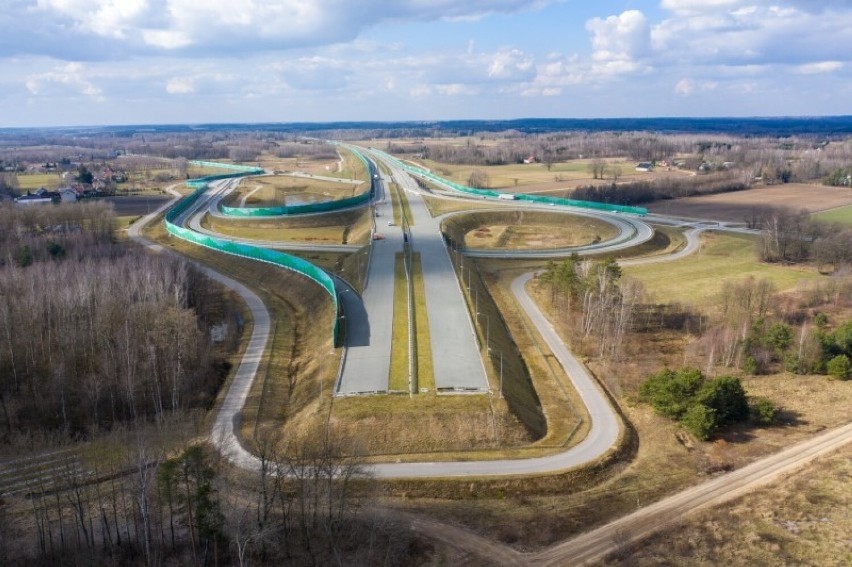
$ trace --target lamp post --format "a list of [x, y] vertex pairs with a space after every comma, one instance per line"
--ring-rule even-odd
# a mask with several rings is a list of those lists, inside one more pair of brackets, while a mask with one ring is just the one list
[[477, 316], [481, 316], [485, 317], [486, 321], [486, 353], [490, 352], [490, 324], [489, 317], [485, 313], [476, 312]]
[[504, 398], [503, 397], [503, 364], [502, 349], [500, 352], [500, 399]]

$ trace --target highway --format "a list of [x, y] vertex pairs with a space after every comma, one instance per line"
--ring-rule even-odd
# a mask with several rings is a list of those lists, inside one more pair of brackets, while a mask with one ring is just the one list
[[[419, 252], [424, 279], [425, 295], [436, 388], [440, 391], [488, 392], [489, 386], [470, 316], [461, 288], [440, 230], [440, 220], [432, 217], [417, 189], [416, 182], [392, 162], [384, 161], [385, 166], [392, 172], [392, 177], [406, 194], [412, 215], [410, 231], [412, 250]], [[372, 157], [382, 161], [382, 154], [371, 153]]]
[[[561, 453], [537, 458], [462, 462], [383, 463], [370, 466], [369, 470], [378, 478], [411, 478], [524, 475], [552, 473], [593, 462], [614, 448], [620, 434], [619, 418], [596, 382], [562, 342], [553, 327], [526, 293], [525, 285], [533, 276], [527, 273], [512, 283], [512, 290], [521, 306], [569, 376], [583, 400], [591, 419], [589, 435], [577, 445]], [[253, 379], [258, 359], [267, 338], [260, 336], [268, 325], [268, 314], [255, 294], [240, 284], [217, 274], [216, 279], [234, 289], [249, 304], [256, 322], [250, 349], [242, 363], [217, 417], [213, 440], [240, 466], [256, 468], [259, 464], [256, 458], [241, 447], [233, 434], [233, 425]], [[416, 227], [422, 223], [422, 233], [412, 232], [415, 248], [421, 239], [428, 243], [430, 237], [441, 246], [440, 252], [424, 247], [422, 254], [446, 258], [446, 265], [435, 269], [452, 273], [453, 293], [461, 299], [461, 290], [450, 265], [446, 250], [438, 234], [438, 221], [429, 221], [427, 212], [418, 208], [423, 203], [418, 191], [408, 185]], [[208, 195], [203, 195], [176, 221], [184, 223], [208, 207], [229, 190], [230, 181], [213, 183]], [[481, 372], [481, 360], [475, 345], [466, 307], [462, 304], [451, 311], [464, 313], [463, 322], [453, 325], [470, 336], [469, 352], [476, 353], [476, 365]], [[371, 279], [367, 289], [392, 280], [385, 267], [379, 270], [377, 260], [382, 254], [377, 246], [370, 269]], [[375, 373], [375, 388], [387, 388], [387, 370]], [[440, 319], [449, 305], [443, 295], [435, 302], [439, 310], [434, 320]], [[402, 243], [386, 240], [378, 242], [392, 244], [385, 251], [384, 257], [389, 258]], [[353, 349], [349, 349], [344, 367], [357, 368], [358, 357], [349, 358]], [[371, 339], [379, 330], [371, 319], [368, 334]], [[376, 356], [369, 364], [385, 364], [389, 358]], [[378, 301], [387, 307], [389, 294], [386, 289]], [[392, 218], [386, 199], [383, 218]], [[680, 253], [685, 254], [697, 249], [697, 245], [687, 247]], [[433, 337], [439, 334], [434, 331], [433, 316], [430, 312], [430, 322]], [[435, 357], [450, 359], [445, 350], [435, 350], [442, 355]], [[654, 257], [643, 261], [664, 261], [666, 257]], [[144, 219], [132, 228], [136, 235]], [[429, 302], [428, 283], [431, 272], [427, 272], [427, 302]], [[372, 278], [372, 274], [384, 273], [383, 277]], [[344, 391], [342, 378], [338, 390]], [[397, 179], [405, 184], [404, 176]]]
[[[347, 306], [346, 342], [342, 370], [334, 391], [336, 395], [386, 392], [389, 386], [390, 364], [393, 326], [395, 266], [396, 254], [402, 251], [403, 237], [400, 228], [381, 226], [382, 240], [373, 240], [365, 288], [361, 298], [361, 306], [357, 305], [352, 291], [347, 298], [353, 303]], [[379, 221], [393, 218], [391, 201], [380, 178], [377, 184], [378, 189], [374, 202]]]
[[[622, 545], [639, 540], [700, 509], [729, 500], [768, 483], [824, 454], [852, 441], [852, 425], [847, 425], [785, 450], [777, 454], [674, 495], [609, 524], [535, 554], [519, 554], [511, 550], [500, 556], [504, 559], [519, 558], [518, 564], [564, 565], [597, 562]], [[620, 434], [619, 420], [595, 381], [564, 345], [551, 325], [526, 293], [525, 286], [533, 274], [526, 274], [513, 282], [512, 289], [518, 301], [571, 379], [587, 407], [592, 420], [590, 433], [581, 443], [562, 453], [538, 458], [465, 462], [382, 463], [369, 466], [368, 470], [378, 478], [477, 477], [546, 474], [594, 462], [613, 448]], [[257, 469], [259, 460], [239, 445], [234, 434], [234, 425], [255, 375], [269, 332], [269, 315], [261, 300], [245, 286], [212, 270], [204, 269], [207, 274], [236, 291], [250, 306], [254, 323], [249, 346], [216, 418], [211, 437], [226, 457], [242, 468]], [[699, 231], [709, 228], [716, 230], [727, 227], [709, 227], [699, 223], [687, 232], [687, 246], [675, 255], [623, 261], [622, 264], [671, 261], [697, 251]], [[140, 229], [154, 217], [152, 212], [130, 228], [131, 237], [140, 241]], [[203, 199], [180, 218], [184, 221], [210, 201]], [[464, 533], [456, 530], [457, 541], [465, 541]], [[485, 550], [488, 546], [477, 540], [476, 546]], [[162, 250], [162, 248], [145, 241], [146, 245]]]

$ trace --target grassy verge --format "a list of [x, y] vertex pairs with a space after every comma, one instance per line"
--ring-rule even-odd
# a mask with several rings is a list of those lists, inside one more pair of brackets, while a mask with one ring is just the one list
[[459, 200], [447, 199], [425, 196], [424, 194], [423, 199], [432, 217], [438, 216], [452, 212], [464, 211], [474, 209], [479, 209], [494, 208], [491, 203], [482, 202], [481, 200]]
[[405, 191], [401, 189], [399, 185], [396, 185], [396, 189], [400, 203], [403, 215], [406, 219], [409, 225], [414, 227], [415, 223]]
[[402, 215], [398, 193], [398, 185], [394, 183], [389, 183], [388, 188], [391, 199], [393, 214], [393, 222], [397, 225], [401, 224]]
[[568, 447], [585, 438], [590, 426], [590, 420], [582, 400], [556, 358], [542, 339], [529, 319], [518, 305], [510, 286], [515, 278], [529, 271], [529, 269], [517, 269], [516, 262], [508, 261], [484, 260], [478, 262], [486, 283], [519, 350], [529, 369], [531, 379], [547, 421], [547, 434], [534, 445], [541, 447]]
[[426, 303], [425, 286], [420, 255], [416, 252], [413, 256], [413, 278], [415, 310], [418, 375], [418, 388], [434, 391], [435, 387], [433, 364], [433, 354], [431, 348], [431, 337]]
[[[323, 408], [328, 406], [330, 377], [336, 368], [339, 352], [332, 351], [330, 330], [333, 316], [327, 294], [311, 282], [292, 272], [249, 260], [220, 253], [190, 244], [168, 235], [160, 222], [146, 231], [146, 236], [177, 252], [216, 270], [251, 287], [263, 300], [269, 311], [275, 331], [262, 360], [259, 377], [254, 382], [243, 410], [238, 435], [250, 444], [257, 429], [282, 428], [287, 432], [294, 432], [310, 426], [325, 415]], [[320, 399], [319, 394], [323, 386], [327, 395]], [[330, 353], [321, 357], [317, 353]]]
[[[462, 259], [459, 254], [453, 254], [453, 263], [460, 277], [463, 291], [477, 334], [484, 358], [491, 388], [500, 393], [500, 369], [502, 357], [502, 397], [509, 409], [528, 430], [532, 439], [537, 440], [545, 436], [548, 428], [538, 395], [531, 381], [528, 368], [508, 328], [501, 312], [491, 295], [476, 262], [469, 259]], [[486, 350], [486, 342], [490, 347], [490, 352]]]
[[395, 272], [393, 306], [392, 341], [390, 365], [389, 390], [400, 391], [409, 392], [409, 371], [408, 302], [407, 284], [403, 257], [402, 253], [397, 253], [395, 260]]
[[274, 241], [288, 241], [330, 244], [366, 244], [369, 239], [371, 223], [369, 207], [365, 207], [358, 210], [335, 213], [297, 217], [284, 217], [276, 219], [236, 220], [206, 215], [202, 221], [204, 227], [222, 234], [246, 238]]
[[[408, 296], [403, 255], [399, 252], [396, 257], [394, 304], [393, 333], [389, 387], [394, 391], [409, 391], [408, 377], [409, 373], [408, 324]], [[423, 389], [433, 391], [435, 387], [430, 335], [421, 260], [418, 252], [413, 257], [412, 278], [414, 297], [416, 354], [417, 358], [417, 377], [416, 390]]]
[[823, 277], [814, 268], [805, 266], [795, 267], [768, 264], [758, 261], [755, 252], [755, 239], [749, 236], [714, 233], [703, 233], [701, 251], [680, 261], [667, 264], [664, 269], [654, 265], [624, 267], [625, 275], [640, 280], [649, 294], [669, 302], [696, 305], [705, 305], [715, 300], [725, 281], [740, 281], [749, 277], [770, 280], [780, 292], [794, 289], [802, 282], [814, 281]]
[[652, 239], [638, 246], [629, 249], [618, 254], [617, 257], [634, 258], [669, 255], [676, 252], [686, 246], [687, 241], [682, 229], [665, 226], [654, 226], [654, 235]]
[[852, 206], [847, 206], [817, 213], [811, 215], [816, 219], [828, 222], [832, 222], [847, 225], [852, 225]]
[[343, 157], [343, 171], [332, 175], [346, 179], [368, 181], [369, 179], [369, 171], [363, 162], [351, 152], [347, 150], [341, 150], [341, 154]]

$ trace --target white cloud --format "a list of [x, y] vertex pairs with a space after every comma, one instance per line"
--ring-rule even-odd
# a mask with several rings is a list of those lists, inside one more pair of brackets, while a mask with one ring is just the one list
[[498, 79], [510, 79], [525, 75], [533, 68], [533, 62], [531, 58], [515, 48], [511, 50], [503, 50], [493, 55], [491, 59], [491, 63], [488, 69], [488, 77]]
[[32, 95], [42, 95], [57, 87], [75, 94], [82, 94], [97, 99], [101, 98], [102, 90], [97, 86], [88, 80], [89, 73], [83, 64], [75, 62], [66, 64], [53, 70], [28, 76], [25, 80], [25, 86]]
[[172, 94], [177, 94], [181, 95], [194, 93], [196, 91], [195, 80], [190, 77], [177, 77], [169, 80], [166, 84], [165, 88], [167, 93]]
[[366, 29], [390, 21], [427, 21], [480, 18], [491, 13], [508, 13], [539, 8], [555, 0], [470, 0], [463, 2], [452, 0], [396, 0], [391, 3], [379, 0], [187, 0], [5, 0], [12, 4], [4, 7], [6, 17], [0, 16], [0, 35], [6, 20], [24, 29], [34, 30], [29, 41], [5, 43], [0, 39], [0, 51], [61, 56], [63, 43], [74, 42], [75, 50], [84, 51], [89, 59], [125, 57], [130, 54], [172, 52], [188, 55], [199, 53], [240, 54], [323, 45], [352, 41]]
[[743, 4], [743, 0], [661, 0], [661, 7], [679, 14], [694, 14], [706, 12], [717, 12], [722, 9], [733, 8], [739, 5]]
[[795, 72], [804, 75], [811, 75], [828, 73], [832, 73], [843, 69], [844, 65], [841, 61], [824, 61], [822, 62], [817, 62], [805, 64], [796, 67]]
[[696, 81], [690, 78], [684, 78], [677, 82], [674, 88], [674, 92], [679, 95], [684, 97], [689, 96], [697, 92], [703, 92], [715, 90], [718, 86], [718, 82], [714, 81]]
[[595, 18], [588, 21], [586, 25], [587, 30], [592, 33], [593, 59], [600, 61], [630, 61], [643, 56], [647, 53], [650, 43], [650, 31], [647, 19], [643, 13], [637, 10], [628, 10], [617, 16], [610, 16], [605, 19]]

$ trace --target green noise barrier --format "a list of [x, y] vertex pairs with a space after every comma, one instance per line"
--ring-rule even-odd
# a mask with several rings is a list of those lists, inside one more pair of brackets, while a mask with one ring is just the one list
[[252, 175], [257, 175], [265, 173], [264, 169], [251, 166], [244, 166], [214, 162], [202, 161], [191, 161], [190, 164], [195, 166], [225, 169], [231, 171], [228, 173], [218, 174], [187, 180], [185, 184], [189, 187], [195, 189], [206, 187], [207, 184], [214, 181]]
[[206, 191], [207, 187], [206, 183], [191, 194], [182, 199], [168, 211], [165, 217], [165, 224], [168, 232], [177, 237], [192, 243], [224, 253], [271, 264], [301, 274], [318, 284], [331, 296], [335, 312], [335, 320], [333, 330], [333, 344], [339, 347], [341, 339], [340, 324], [340, 308], [333, 280], [324, 270], [305, 260], [279, 251], [222, 239], [199, 233], [177, 225], [173, 222], [182, 214]]
[[282, 216], [330, 212], [366, 204], [373, 198], [375, 190], [373, 165], [359, 152], [350, 146], [344, 146], [362, 161], [369, 174], [370, 182], [370, 189], [362, 194], [342, 199], [295, 205], [287, 205], [268, 207], [241, 207], [219, 206], [220, 213], [228, 216], [241, 217]]
[[[531, 202], [549, 205], [567, 206], [597, 210], [608, 212], [625, 213], [645, 216], [649, 211], [645, 208], [570, 199], [515, 193], [514, 200]], [[382, 152], [389, 159], [393, 160], [401, 167], [419, 177], [428, 179], [436, 183], [450, 188], [457, 191], [482, 197], [499, 199], [501, 195], [506, 195], [497, 191], [478, 189], [459, 184], [443, 178], [427, 170], [405, 163]], [[372, 150], [378, 152], [380, 150]]]

